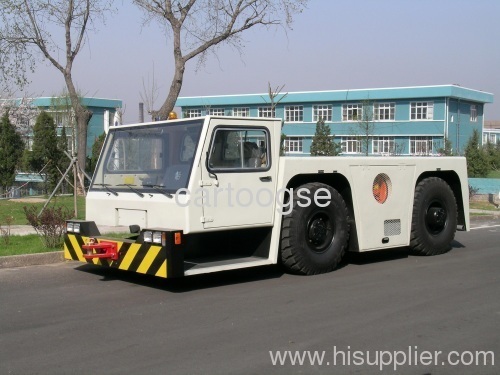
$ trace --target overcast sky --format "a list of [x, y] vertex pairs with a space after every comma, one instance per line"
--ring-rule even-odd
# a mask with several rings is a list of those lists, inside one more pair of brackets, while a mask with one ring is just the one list
[[[202, 68], [196, 71], [196, 61], [188, 62], [181, 96], [193, 96], [262, 93], [267, 91], [268, 81], [273, 87], [285, 85], [284, 92], [452, 84], [493, 93], [496, 103], [488, 104], [485, 110], [486, 120], [500, 120], [500, 0], [310, 0], [308, 7], [303, 13], [296, 16], [292, 31], [286, 33], [281, 29], [251, 29], [244, 34], [245, 46], [242, 56], [232, 48], [224, 46], [219, 49], [216, 57], [212, 56]], [[96, 33], [91, 33], [83, 52], [78, 56], [73, 75], [79, 89], [84, 95], [123, 100], [125, 110], [124, 123], [138, 122], [138, 105], [143, 87], [143, 80], [151, 82], [154, 74], [161, 93], [155, 105], [158, 109], [166, 97], [173, 73], [170, 42], [157, 24], [142, 25], [143, 13], [125, 0], [118, 3], [119, 9]], [[37, 96], [57, 95], [64, 89], [62, 75], [53, 67], [41, 64], [35, 74], [31, 76], [32, 82], [25, 92]]]

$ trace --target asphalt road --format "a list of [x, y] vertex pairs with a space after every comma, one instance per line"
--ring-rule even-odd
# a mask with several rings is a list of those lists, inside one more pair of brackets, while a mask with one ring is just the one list
[[[276, 266], [168, 281], [73, 263], [0, 270], [0, 374], [308, 374], [312, 373], [359, 374], [500, 374], [500, 226], [496, 225], [457, 234], [452, 252], [436, 257], [409, 257], [405, 249], [349, 256], [341, 268], [330, 274], [308, 277], [283, 274]], [[288, 357], [284, 365], [273, 366], [270, 351], [274, 354], [278, 350], [301, 354], [311, 351], [325, 352], [323, 365], [304, 364], [292, 366]], [[487, 364], [475, 365], [475, 351], [493, 352], [495, 365], [487, 357]], [[409, 364], [409, 358], [426, 359], [426, 351], [437, 353], [430, 364]], [[403, 350], [407, 361], [393, 370], [394, 363], [380, 366], [392, 358], [403, 360]], [[472, 364], [454, 366], [446, 361], [452, 352], [458, 353], [450, 359]]]

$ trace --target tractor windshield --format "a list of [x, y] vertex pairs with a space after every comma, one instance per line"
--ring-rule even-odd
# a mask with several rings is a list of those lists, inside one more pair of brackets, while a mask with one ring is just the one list
[[144, 193], [153, 193], [174, 194], [179, 189], [187, 187], [190, 174], [203, 123], [203, 119], [179, 122], [164, 122], [130, 128], [111, 128], [105, 143], [92, 181], [91, 190], [102, 190], [116, 195], [120, 192], [134, 192], [140, 196]]

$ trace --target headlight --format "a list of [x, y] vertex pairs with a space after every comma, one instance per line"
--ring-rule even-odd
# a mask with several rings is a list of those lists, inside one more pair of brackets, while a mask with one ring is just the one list
[[153, 235], [152, 231], [145, 231], [144, 230], [143, 235], [144, 242], [153, 242]]
[[146, 243], [152, 243], [164, 246], [166, 245], [166, 232], [161, 231], [149, 230], [145, 230], [142, 232], [143, 238], [143, 242]]
[[152, 241], [154, 243], [161, 244], [162, 242], [162, 232], [153, 232], [153, 236]]
[[95, 222], [91, 221], [77, 220], [72, 220], [66, 221], [66, 233], [71, 234], [87, 236], [91, 237], [95, 237], [100, 236], [100, 233]]

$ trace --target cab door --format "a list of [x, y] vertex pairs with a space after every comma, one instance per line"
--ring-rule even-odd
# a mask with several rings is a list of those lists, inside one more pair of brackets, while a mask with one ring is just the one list
[[204, 228], [259, 226], [272, 225], [275, 205], [277, 170], [278, 163], [272, 159], [271, 140], [273, 136], [272, 122], [256, 120], [256, 126], [237, 126], [231, 125], [231, 120], [225, 119], [210, 127], [212, 131], [210, 141], [204, 147], [205, 166], [202, 170], [203, 215], [202, 220]]

